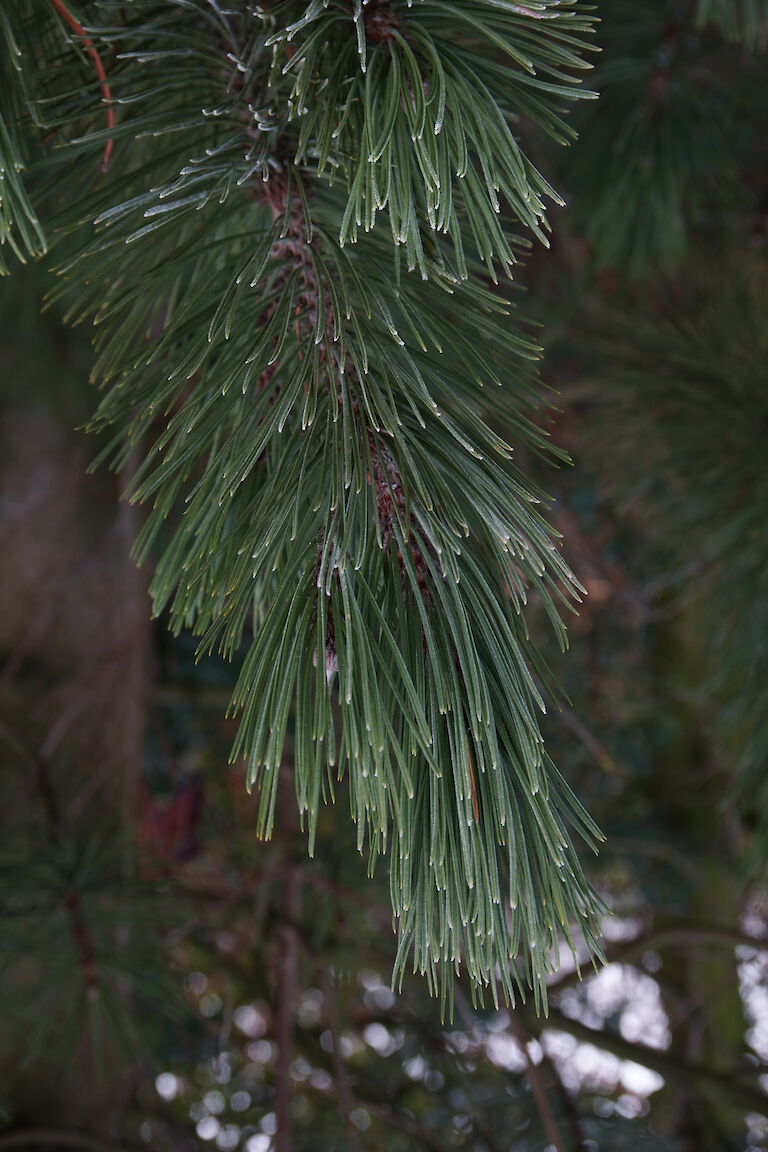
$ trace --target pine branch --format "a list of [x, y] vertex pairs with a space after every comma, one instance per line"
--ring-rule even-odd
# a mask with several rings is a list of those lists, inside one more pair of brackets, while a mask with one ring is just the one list
[[[518, 443], [554, 456], [533, 416], [542, 404], [532, 364], [539, 352], [504, 297], [481, 282], [482, 266], [511, 268], [519, 245], [509, 230], [509, 216], [544, 238], [543, 201], [552, 191], [524, 154], [513, 130], [523, 114], [559, 140], [568, 136], [561, 118], [592, 22], [580, 5], [543, 0], [524, 6], [489, 2], [278, 3], [255, 11], [193, 0], [181, 7], [100, 0], [83, 32], [110, 63], [110, 86], [122, 111], [101, 132], [89, 130], [89, 92], [55, 82], [63, 63], [40, 74], [40, 101], [82, 179], [54, 223], [58, 234], [88, 237], [60, 280], [74, 319], [95, 322], [96, 377], [106, 387], [93, 426], [113, 436], [103, 456], [123, 470], [134, 451], [142, 455], [129, 495], [152, 506], [136, 546], [141, 559], [160, 549], [152, 585], [154, 608], [242, 665], [232, 707], [240, 722], [232, 756], [246, 759], [262, 836], [271, 835], [289, 730], [292, 737], [296, 797], [313, 847], [319, 811], [345, 777], [360, 850], [390, 855], [392, 904], [399, 932], [396, 979], [411, 962], [449, 1006], [454, 971], [464, 964], [475, 986], [511, 999], [530, 985], [540, 1003], [551, 949], [582, 934], [596, 950], [597, 907], [565, 828], [594, 843], [598, 833], [542, 751], [538, 657], [525, 629], [524, 606], [535, 595], [564, 643], [560, 608], [570, 609], [580, 594], [542, 511], [545, 503], [489, 420], [509, 427]], [[95, 187], [85, 162], [93, 146], [116, 144], [108, 180]]]
[[[546, 1027], [569, 1034], [581, 1042], [595, 1045], [623, 1060], [629, 1060], [655, 1071], [665, 1078], [678, 1085], [698, 1085], [701, 1089], [722, 1094], [739, 1107], [765, 1115], [768, 1107], [768, 1098], [757, 1078], [747, 1074], [735, 1073], [731, 1075], [714, 1071], [708, 1066], [682, 1060], [661, 1050], [627, 1040], [617, 1034], [589, 1026], [568, 1016], [556, 1009], [551, 1009]], [[541, 1033], [543, 1023], [530, 1013], [526, 1013], [526, 1025], [532, 1032]]]
[[[357, 0], [352, 4], [309, 3], [297, 20], [288, 18], [300, 5], [285, 3], [271, 10], [277, 27], [267, 42], [274, 50], [273, 76], [294, 76], [288, 107], [289, 120], [299, 123], [296, 161], [314, 160], [321, 176], [329, 166], [341, 173], [349, 193], [339, 233], [340, 244], [358, 239], [359, 229], [373, 230], [379, 210], [388, 212], [394, 241], [405, 247], [409, 266], [428, 274], [422, 240], [424, 214], [431, 231], [452, 237], [459, 267], [464, 264], [465, 230], [492, 272], [495, 258], [508, 270], [516, 260], [500, 214], [502, 204], [546, 244], [544, 199], [560, 199], [522, 152], [509, 123], [525, 115], [563, 142], [571, 134], [555, 109], [561, 98], [579, 96], [573, 71], [589, 67], [574, 47], [583, 50], [583, 35], [591, 30], [591, 19], [579, 13], [577, 4], [564, 8], [558, 0], [545, 0], [528, 6], [489, 4], [463, 5], [432, 0], [374, 2]], [[355, 36], [350, 36], [349, 7], [353, 9]], [[468, 142], [483, 142], [479, 157]], [[549, 18], [546, 35], [539, 32], [540, 21]]]

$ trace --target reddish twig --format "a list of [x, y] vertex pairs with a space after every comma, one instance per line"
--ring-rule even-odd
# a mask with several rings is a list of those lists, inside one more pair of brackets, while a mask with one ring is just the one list
[[63, 902], [69, 917], [73, 941], [75, 946], [80, 971], [86, 991], [87, 996], [91, 999], [98, 997], [100, 989], [97, 971], [95, 946], [84, 916], [80, 896], [76, 891], [70, 891], [64, 897]]
[[[92, 40], [81, 23], [73, 15], [62, 0], [51, 0], [54, 7], [61, 17], [82, 41], [83, 47], [93, 62], [95, 71], [99, 81], [104, 102], [106, 106], [106, 115], [107, 127], [111, 133], [114, 129], [116, 122], [115, 113], [112, 104], [112, 95], [107, 75], [100, 56]], [[111, 134], [105, 145], [101, 166], [104, 173], [108, 170], [114, 143]]]

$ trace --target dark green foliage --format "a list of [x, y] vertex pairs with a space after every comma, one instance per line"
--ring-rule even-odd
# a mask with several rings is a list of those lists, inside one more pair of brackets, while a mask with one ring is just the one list
[[[2, 1004], [4, 1024], [0, 1058], [7, 1060], [20, 1051], [28, 1068], [51, 1059], [64, 1062], [86, 1026], [98, 1053], [132, 1059], [152, 1043], [153, 1025], [179, 1012], [182, 1006], [175, 981], [157, 947], [156, 928], [163, 906], [144, 886], [121, 879], [120, 857], [113, 847], [91, 836], [52, 843], [48, 851], [35, 851], [22, 839], [6, 847], [0, 860], [0, 915], [3, 925], [0, 966], [4, 974]], [[132, 932], [123, 931], [127, 911]], [[124, 994], [127, 986], [132, 990], [129, 1000]], [[7, 746], [1, 749], [7, 764]]]
[[768, 417], [768, 269], [763, 255], [753, 254], [724, 259], [716, 273], [702, 264], [691, 267], [686, 294], [672, 287], [652, 309], [608, 319], [598, 344], [599, 354], [610, 359], [615, 379], [610, 418], [614, 433], [609, 458], [615, 478], [642, 454], [648, 478], [642, 498], [653, 500], [657, 536], [674, 552], [682, 535], [696, 561], [696, 595], [705, 597], [711, 667], [704, 675], [701, 690], [710, 722], [720, 738], [723, 755], [733, 767], [739, 803], [757, 827], [751, 839], [751, 861], [762, 866], [767, 850], [765, 777], [768, 764], [768, 727], [764, 702], [749, 686], [763, 683], [768, 672], [768, 542], [765, 525], [768, 508], [768, 480], [765, 464]]
[[577, 216], [600, 267], [619, 268], [633, 278], [645, 278], [657, 270], [676, 267], [685, 256], [692, 227], [701, 223], [714, 203], [721, 206], [735, 195], [736, 145], [732, 126], [738, 109], [737, 73], [724, 72], [718, 42], [702, 40], [702, 31], [686, 17], [678, 0], [618, 0], [607, 8], [599, 31], [603, 55], [594, 82], [602, 96], [595, 108], [577, 118], [582, 141], [565, 176], [574, 197]]
[[18, 259], [23, 261], [28, 256], [37, 256], [45, 252], [45, 238], [25, 188], [23, 176], [29, 145], [20, 132], [20, 124], [30, 105], [30, 93], [25, 83], [21, 51], [15, 37], [9, 13], [0, 9], [0, 274], [8, 272], [4, 248], [6, 243]]
[[711, 25], [716, 27], [730, 39], [741, 42], [749, 49], [764, 48], [768, 40], [768, 4], [763, 0], [699, 0], [698, 9], [699, 22], [704, 26]]

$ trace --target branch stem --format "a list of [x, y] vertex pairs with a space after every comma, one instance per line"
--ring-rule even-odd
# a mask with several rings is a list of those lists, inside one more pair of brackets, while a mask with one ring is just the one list
[[568, 1152], [550, 1104], [540, 1071], [530, 1052], [529, 1041], [514, 1009], [510, 1007], [508, 1014], [510, 1029], [525, 1060], [527, 1077], [542, 1126], [550, 1143], [557, 1152]]
[[[106, 71], [93, 41], [83, 26], [69, 10], [62, 0], [51, 0], [54, 7], [64, 21], [82, 41], [83, 48], [92, 60], [96, 74], [100, 84], [103, 100], [106, 106], [106, 119], [107, 127], [110, 132], [114, 130], [116, 122], [114, 107], [112, 105], [112, 95]], [[114, 144], [111, 134], [104, 148], [101, 168], [104, 172], [108, 171]]]

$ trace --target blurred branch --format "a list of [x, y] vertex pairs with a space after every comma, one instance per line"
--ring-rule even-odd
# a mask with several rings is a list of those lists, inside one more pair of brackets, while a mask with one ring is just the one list
[[47, 1129], [28, 1129], [0, 1134], [0, 1151], [21, 1148], [45, 1147], [81, 1149], [85, 1152], [132, 1152], [129, 1145], [113, 1142], [90, 1134], [67, 1130]]
[[683, 851], [668, 843], [632, 837], [611, 836], [603, 849], [603, 855], [611, 854], [625, 856], [635, 854], [657, 859], [673, 868], [682, 876], [695, 885], [699, 885], [702, 880], [700, 868], [692, 858]]
[[587, 1138], [585, 1134], [576, 1101], [564, 1083], [556, 1064], [542, 1048], [541, 1068], [546, 1070], [555, 1088], [560, 1104], [563, 1117], [568, 1126], [572, 1143], [573, 1152], [587, 1152]]
[[544, 1130], [550, 1143], [557, 1152], [568, 1152], [550, 1105], [540, 1071], [529, 1050], [529, 1041], [525, 1031], [520, 1022], [515, 1009], [511, 1007], [507, 1010], [510, 1029], [515, 1038], [526, 1063], [527, 1078], [533, 1095], [535, 1104]]
[[285, 871], [285, 882], [283, 891], [285, 916], [281, 922], [279, 932], [279, 976], [277, 994], [277, 1056], [275, 1068], [275, 1110], [277, 1125], [275, 1144], [276, 1152], [290, 1152], [292, 1145], [292, 1132], [290, 1108], [291, 1092], [290, 1070], [292, 1055], [294, 1018], [298, 971], [299, 935], [295, 926], [299, 916], [301, 874], [299, 868], [290, 865]]
[[[59, 844], [63, 841], [61, 806], [51, 779], [49, 758], [45, 751], [45, 742], [39, 751], [29, 747], [25, 739], [8, 724], [0, 719], [0, 737], [29, 764], [33, 771], [34, 784], [45, 818], [51, 843]], [[75, 951], [84, 986], [89, 997], [97, 996], [99, 992], [99, 980], [97, 971], [95, 945], [85, 917], [79, 892], [68, 885], [60, 897], [69, 921]]]
[[410, 1136], [432, 1152], [445, 1152], [445, 1146], [443, 1142], [413, 1120], [387, 1106], [366, 1100], [361, 1102], [364, 1108], [390, 1126]]
[[[467, 1034], [472, 1037], [477, 1046], [480, 1059], [487, 1059], [487, 1049], [485, 1045], [485, 1039], [481, 1034], [475, 1014], [462, 990], [457, 988], [455, 992], [455, 1001]], [[461, 1072], [469, 1099], [473, 1096], [470, 1077], [467, 1071], [466, 1064], [460, 1053], [450, 1044], [446, 1042], [444, 1035], [431, 1037], [431, 1042], [444, 1050], [452, 1056]], [[491, 1151], [496, 1152], [500, 1147], [481, 1112], [475, 1110], [473, 1117], [477, 1130]], [[421, 1028], [427, 1035], [431, 1035], [427, 1029], [423, 1029], [420, 1021], [414, 1020], [415, 1026]]]
[[277, 1016], [276, 1027], [277, 1055], [275, 1067], [275, 1111], [277, 1126], [275, 1141], [275, 1152], [290, 1152], [293, 1146], [291, 1116], [291, 1066], [294, 1036], [294, 1023], [299, 972], [299, 955], [301, 943], [300, 928], [302, 869], [294, 858], [294, 844], [295, 830], [289, 815], [293, 809], [293, 773], [283, 767], [279, 776], [280, 800], [278, 813], [285, 854], [285, 861], [280, 923], [278, 931], [279, 967], [276, 1010]]
[[336, 896], [341, 900], [350, 902], [364, 908], [368, 911], [375, 911], [389, 927], [391, 923], [391, 910], [383, 904], [372, 900], [371, 893], [360, 893], [333, 881], [316, 871], [306, 871], [305, 878], [307, 883]]
[[[707, 943], [727, 947], [746, 946], [759, 950], [768, 950], [768, 939], [753, 936], [735, 927], [702, 924], [686, 921], [676, 921], [652, 928], [628, 941], [620, 941], [604, 947], [606, 964], [629, 962], [648, 950], [663, 946], [676, 945], [691, 948]], [[574, 970], [565, 974], [549, 985], [548, 992], [554, 994], [579, 985], [601, 970], [584, 971]]]
[[333, 1074], [337, 1092], [339, 1112], [347, 1134], [347, 1138], [352, 1152], [360, 1152], [360, 1146], [354, 1126], [351, 1120], [351, 1115], [353, 1108], [353, 1099], [347, 1070], [341, 1047], [341, 1033], [335, 972], [325, 968], [322, 975], [322, 985], [325, 1002], [327, 1020], [332, 1042], [332, 1051], [331, 1055]]
[[618, 773], [624, 777], [629, 777], [629, 770], [623, 765], [619, 765], [611, 753], [578, 716], [570, 708], [562, 707], [557, 714], [565, 726], [577, 737], [584, 747], [593, 757], [602, 770], [609, 773]]
[[538, 1019], [533, 1013], [525, 1012], [524, 1017], [527, 1029], [537, 1035], [548, 1029], [564, 1032], [583, 1042], [612, 1053], [620, 1059], [634, 1062], [656, 1072], [664, 1078], [683, 1085], [696, 1085], [701, 1089], [715, 1091], [727, 1095], [733, 1102], [750, 1111], [768, 1117], [768, 1096], [755, 1079], [737, 1074], [731, 1075], [715, 1071], [708, 1066], [680, 1060], [665, 1051], [627, 1040], [619, 1034], [589, 1026], [566, 1015], [557, 1009], [551, 1009], [547, 1020]]

